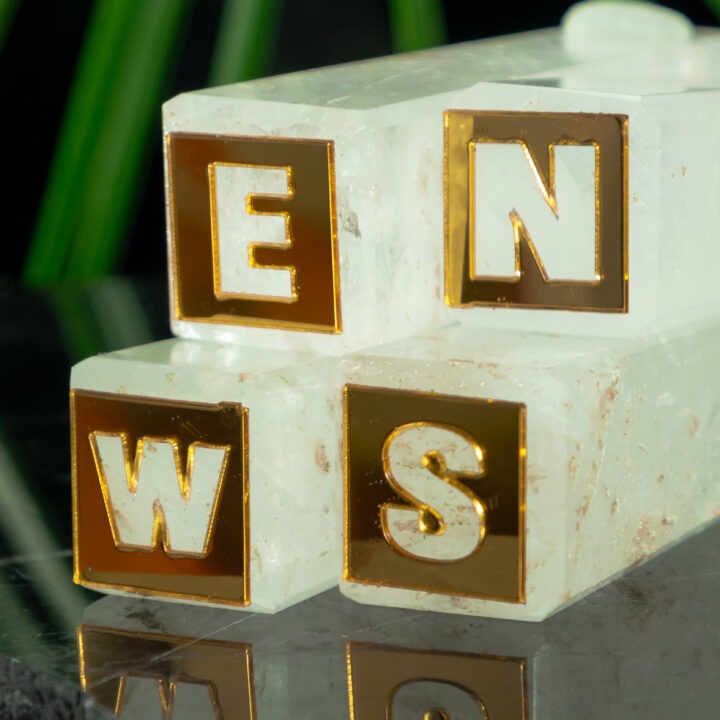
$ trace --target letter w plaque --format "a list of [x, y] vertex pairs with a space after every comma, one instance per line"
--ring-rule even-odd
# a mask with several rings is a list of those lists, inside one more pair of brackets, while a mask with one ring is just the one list
[[74, 578], [76, 583], [108, 591], [122, 591], [231, 605], [247, 605], [250, 599], [247, 566], [247, 411], [238, 403], [200, 404], [74, 390], [71, 396], [73, 467]]

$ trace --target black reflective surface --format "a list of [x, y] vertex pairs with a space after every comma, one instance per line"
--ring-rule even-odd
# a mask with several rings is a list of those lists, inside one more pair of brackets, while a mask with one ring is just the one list
[[9, 287], [0, 298], [0, 367], [3, 379], [0, 430], [0, 718], [94, 718], [119, 716], [127, 718], [250, 718], [277, 720], [293, 718], [392, 718], [402, 720], [632, 718], [717, 718], [720, 714], [720, 524], [715, 524], [541, 624], [483, 620], [357, 605], [333, 590], [275, 616], [103, 596], [72, 585], [67, 386], [70, 364], [83, 355], [167, 336], [165, 289], [156, 284], [113, 280], [67, 297], [28, 295]]

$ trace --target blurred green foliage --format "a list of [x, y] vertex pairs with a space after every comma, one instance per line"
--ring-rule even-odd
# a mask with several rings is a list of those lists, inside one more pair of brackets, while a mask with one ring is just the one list
[[2, 49], [5, 39], [13, 20], [19, 4], [19, 0], [0, 0], [0, 49]]
[[[156, 115], [185, 32], [193, 0], [144, 0], [140, 2], [96, 0], [70, 93], [34, 235], [24, 269], [25, 283], [39, 287], [81, 283], [114, 272], [123, 253], [123, 245], [143, 190], [147, 164], [147, 149]], [[208, 77], [210, 85], [225, 84], [261, 76], [269, 70], [282, 4], [281, 0], [225, 0]], [[444, 42], [441, 0], [390, 0], [391, 18], [396, 50], [415, 49]], [[0, 0], [0, 43], [12, 19], [18, 0]]]
[[220, 22], [208, 80], [210, 86], [217, 86], [263, 76], [269, 72], [270, 68], [271, 53], [277, 36], [282, 0], [226, 0]]
[[[32, 286], [45, 287], [90, 280], [115, 272], [123, 255], [123, 247], [143, 193], [147, 173], [149, 144], [158, 140], [152, 137], [154, 123], [182, 46], [194, 0], [96, 0], [75, 73], [24, 272], [24, 280]], [[282, 0], [225, 0], [219, 23], [208, 76], [209, 85], [224, 84], [261, 76], [270, 70], [283, 4]], [[402, 52], [443, 44], [446, 40], [443, 0], [386, 0], [394, 51]], [[19, 0], [0, 0], [0, 48], [19, 4]], [[704, 0], [719, 18], [720, 0]]]
[[390, 18], [394, 52], [407, 52], [440, 45], [445, 42], [445, 21], [443, 8], [441, 0], [389, 0]]
[[32, 285], [45, 286], [67, 281], [76, 282], [104, 275], [114, 270], [132, 211], [145, 166], [146, 149], [153, 118], [158, 108], [167, 73], [184, 27], [189, 0], [145, 0], [141, 3], [97, 0], [80, 56], [59, 136], [45, 193], [25, 269], [25, 281]]

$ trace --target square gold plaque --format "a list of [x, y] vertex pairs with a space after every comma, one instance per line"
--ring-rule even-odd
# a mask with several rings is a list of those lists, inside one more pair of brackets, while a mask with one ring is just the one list
[[[250, 603], [248, 567], [249, 523], [247, 501], [247, 410], [235, 403], [203, 404], [74, 390], [71, 395], [74, 553], [74, 580], [79, 584], [90, 587], [128, 591], [140, 594], [199, 600], [220, 604], [243, 606]], [[158, 507], [152, 487], [147, 506], [136, 509], [155, 521], [153, 538], [147, 547], [127, 545], [118, 536], [118, 524], [135, 520], [121, 517], [113, 508], [103, 467], [97, 458], [97, 436], [122, 438], [125, 449], [129, 492], [137, 492], [143, 480], [142, 471], [138, 472], [138, 452], [152, 440], [172, 443], [175, 448], [178, 480], [192, 463], [190, 448], [218, 446], [227, 452], [215, 495], [215, 505], [205, 529], [206, 545], [201, 554], [173, 553], [167, 550], [168, 538], [173, 538], [173, 520]], [[176, 485], [178, 495], [185, 490], [192, 501], [192, 486], [180, 487], [189, 480], [188, 475]]]
[[[169, 192], [173, 265], [174, 311], [177, 319], [194, 321], [256, 326], [329, 333], [341, 333], [339, 270], [337, 247], [333, 141], [172, 133], [167, 136]], [[253, 267], [284, 268], [292, 272], [294, 289], [293, 300], [220, 292], [218, 273], [219, 251], [216, 216], [223, 209], [216, 207], [215, 169], [218, 165], [283, 169], [289, 177], [288, 195], [250, 194], [244, 200], [250, 213], [281, 216], [286, 218], [286, 241], [285, 245], [259, 244], [251, 247]]]
[[[525, 495], [525, 405], [517, 403], [413, 391], [346, 385], [345, 390], [345, 522], [344, 579], [357, 583], [415, 590], [472, 598], [524, 603], [525, 562], [524, 555]], [[484, 522], [484, 537], [477, 550], [460, 559], [436, 561], [414, 556], [397, 548], [383, 528], [383, 511], [387, 507], [415, 509], [418, 523], [424, 525], [420, 507], [398, 492], [397, 478], [391, 478], [385, 460], [388, 443], [404, 428], [419, 425], [449, 430], [473, 443], [482, 455], [483, 473], [477, 476], [456, 477], [453, 482], [472, 494]], [[426, 532], [438, 534], [438, 524], [443, 521], [429, 508]], [[431, 456], [435, 448], [426, 447], [426, 457]]]
[[[369, 644], [349, 643], [347, 649], [348, 680], [350, 704], [350, 717], [354, 720], [376, 720], [380, 718], [409, 717], [411, 708], [413, 717], [423, 717], [427, 720], [443, 720], [457, 717], [500, 718], [507, 720], [527, 720], [526, 659], [416, 650]], [[443, 697], [464, 708], [436, 705]], [[418, 700], [425, 700], [428, 704], [417, 708]], [[442, 692], [442, 685], [454, 692]], [[435, 694], [432, 688], [429, 684], [435, 685]]]
[[[445, 112], [445, 302], [451, 306], [490, 306], [626, 313], [628, 309], [627, 169], [628, 157], [628, 117], [623, 115], [602, 114], [450, 110]], [[474, 275], [474, 245], [476, 232], [483, 232], [474, 212], [475, 203], [473, 175], [474, 147], [479, 143], [516, 143], [522, 147], [532, 166], [527, 175], [541, 183], [551, 203], [555, 201], [554, 148], [563, 145], [589, 146], [595, 148], [595, 280], [551, 280], [545, 276], [542, 260], [538, 255], [527, 228], [512, 207], [508, 207], [508, 222], [513, 224], [516, 246], [516, 272], [512, 278]], [[572, 208], [555, 208], [559, 213], [570, 212]]]

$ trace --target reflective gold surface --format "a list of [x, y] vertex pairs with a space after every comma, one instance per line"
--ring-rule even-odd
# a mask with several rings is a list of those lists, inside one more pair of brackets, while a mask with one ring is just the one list
[[[334, 171], [334, 147], [332, 141], [267, 138], [171, 133], [167, 137], [170, 214], [173, 260], [172, 268], [176, 319], [332, 333], [341, 333], [339, 263], [337, 247]], [[289, 175], [289, 195], [250, 194], [246, 201], [251, 213], [282, 216], [286, 218], [286, 245], [256, 244], [250, 246], [251, 266], [263, 268], [285, 268], [293, 274], [293, 298], [263, 298], [218, 292], [218, 232], [213, 221], [215, 215], [214, 168], [218, 165], [284, 169]]]
[[[157, 693], [150, 693], [150, 705], [144, 705], [142, 717], [172, 717], [176, 699], [179, 705], [186, 699], [183, 691], [191, 690], [200, 709], [212, 713], [212, 717], [251, 720], [256, 717], [250, 645], [152, 633], [132, 633], [119, 630], [83, 625], [78, 630], [78, 649], [82, 689], [98, 704], [122, 717], [129, 704], [133, 679], [152, 680], [157, 686]], [[188, 708], [178, 708], [178, 714], [187, 717]], [[163, 662], [152, 662], [158, 658], [164, 658]], [[114, 668], [110, 675], [108, 667]]]
[[[98, 476], [115, 545], [117, 549], [154, 551], [161, 546], [166, 555], [173, 556], [206, 557], [215, 531], [218, 501], [224, 487], [227, 468], [227, 458], [232, 449], [230, 445], [221, 446], [194, 442], [187, 446], [185, 453], [187, 460], [184, 467], [181, 460], [182, 447], [174, 437], [158, 437], [142, 436], [137, 440], [133, 461], [130, 460], [131, 455], [127, 433], [114, 434], [92, 430], [89, 437]], [[224, 451], [224, 459], [219, 476], [202, 550], [200, 553], [172, 551], [169, 530], [163, 507], [156, 501], [151, 508], [154, 518], [151, 545], [133, 545], [122, 541], [117, 525], [118, 510], [114, 508], [105, 469], [97, 443], [98, 436], [120, 437], [122, 444], [128, 491], [136, 495], [141, 470], [141, 466], [146, 446], [153, 447], [157, 442], [171, 444], [179, 493], [186, 504], [190, 501], [196, 449], [200, 447]]]
[[[628, 160], [627, 117], [620, 115], [595, 115], [580, 113], [542, 113], [451, 110], [445, 112], [445, 302], [453, 307], [478, 305], [616, 312], [628, 312], [627, 164]], [[529, 233], [521, 218], [509, 207], [515, 240], [515, 278], [474, 277], [475, 232], [473, 168], [474, 148], [476, 143], [517, 143], [522, 147], [536, 175], [548, 204], [555, 210], [554, 147], [558, 145], [587, 145], [595, 148], [596, 165], [595, 174], [596, 206], [595, 278], [591, 281], [549, 279]]]
[[[345, 387], [345, 518], [344, 579], [359, 583], [420, 590], [457, 596], [517, 602], [524, 602], [525, 453], [525, 406], [517, 403], [408, 391], [350, 385]], [[383, 464], [383, 450], [387, 437], [407, 423], [426, 423], [458, 428], [476, 441], [483, 451], [483, 473], [455, 478], [483, 503], [485, 535], [479, 550], [457, 561], [436, 563], [398, 552], [385, 537], [381, 520], [382, 508], [387, 505], [415, 508], [421, 521], [423, 508], [394, 489]]]
[[[459, 689], [476, 711], [471, 717], [483, 720], [527, 720], [528, 706], [525, 660], [518, 658], [492, 657], [472, 654], [415, 650], [363, 643], [347, 643], [347, 661], [350, 715], [351, 720], [400, 720], [399, 696], [403, 690], [407, 690], [404, 704], [412, 705], [412, 693], [423, 690], [428, 702], [432, 700], [433, 690], [427, 687], [428, 683], [438, 684], [434, 689], [436, 696], [449, 695], [442, 692], [442, 684]], [[422, 720], [442, 720], [467, 716], [452, 707], [437, 706], [432, 703], [423, 709]]]
[[[74, 390], [71, 395], [73, 473], [74, 577], [77, 583], [87, 586], [190, 599], [200, 599], [220, 604], [245, 605], [249, 603], [248, 550], [249, 537], [247, 455], [247, 410], [238, 404], [224, 403], [217, 405], [176, 402], [147, 398]], [[176, 442], [180, 468], [187, 467], [189, 450], [194, 444], [226, 446], [224, 478], [210, 522], [205, 554], [200, 557], [168, 556], [160, 543], [163, 529], [156, 524], [156, 548], [149, 552], [147, 548], [131, 549], [117, 546], [93, 452], [92, 437], [96, 433], [121, 434], [125, 437], [129, 463], [134, 465], [138, 441], [145, 437], [171, 437]]]

